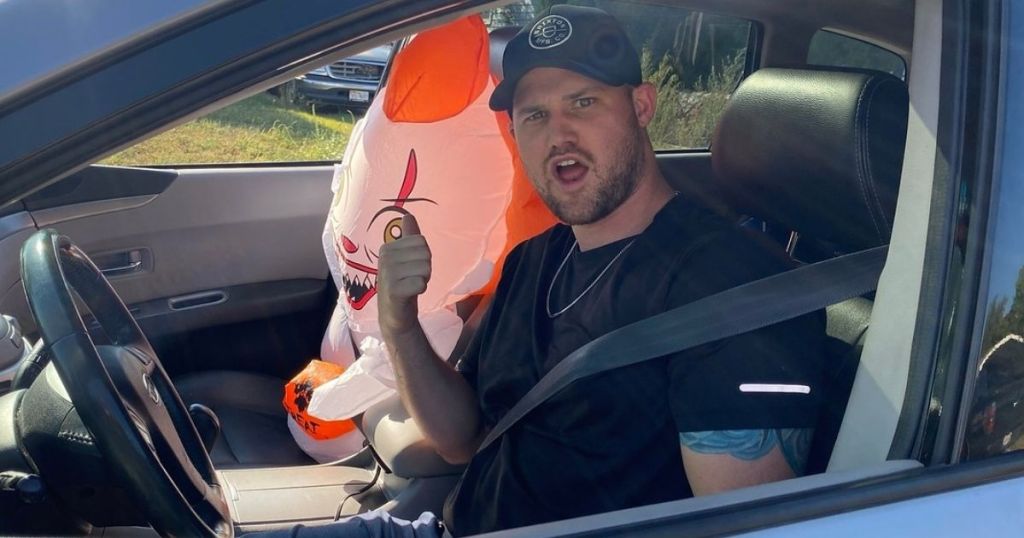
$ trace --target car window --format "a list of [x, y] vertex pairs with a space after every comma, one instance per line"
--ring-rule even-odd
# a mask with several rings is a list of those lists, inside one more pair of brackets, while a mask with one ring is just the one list
[[599, 7], [617, 17], [622, 23], [641, 56], [644, 79], [658, 87], [658, 106], [656, 115], [648, 130], [656, 150], [705, 149], [709, 147], [713, 130], [729, 96], [736, 87], [746, 71], [752, 51], [749, 45], [754, 26], [750, 21], [677, 7], [645, 4], [622, 0], [555, 2], [544, 0], [520, 1], [485, 13], [485, 20], [492, 27], [525, 25], [536, 15], [553, 4], [566, 3]]
[[[1008, 236], [1005, 229], [1000, 229], [996, 238], [990, 294], [985, 320], [981, 351], [975, 373], [976, 377], [967, 418], [962, 455], [965, 460], [975, 460], [1024, 449], [1024, 270], [1020, 262], [1021, 242], [1017, 233], [1014, 238]], [[1001, 228], [1006, 222], [999, 222]]]
[[871, 69], [887, 72], [905, 81], [906, 75], [906, 65], [903, 59], [895, 53], [873, 44], [834, 32], [822, 29], [816, 32], [811, 41], [807, 59], [807, 64], [819, 66], [860, 68]]
[[319, 161], [340, 160], [355, 122], [365, 111], [376, 95], [392, 49], [392, 45], [385, 45], [319, 67], [295, 79], [156, 136], [103, 160], [103, 164], [131, 166]]
[[[354, 124], [375, 96], [392, 48], [386, 45], [315, 69], [298, 78], [159, 135], [102, 160], [104, 164], [134, 166], [325, 161], [341, 160]], [[620, 0], [589, 2], [619, 17], [642, 57], [643, 76], [658, 88], [658, 112], [648, 129], [656, 150], [707, 149], [718, 118], [728, 98], [751, 63], [749, 46], [753, 25], [749, 21], [675, 7], [641, 4]], [[482, 13], [488, 27], [523, 26], [554, 2], [545, 0], [520, 1]]]

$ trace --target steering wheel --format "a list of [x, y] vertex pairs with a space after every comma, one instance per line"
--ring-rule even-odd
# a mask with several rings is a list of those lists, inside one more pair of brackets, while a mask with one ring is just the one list
[[[98, 449], [156, 531], [163, 535], [217, 537], [232, 537], [233, 531], [227, 501], [212, 464], [186, 408], [149, 343], [125, 305], [92, 261], [66, 237], [49, 228], [33, 233], [21, 250], [21, 273], [30, 308], [59, 375], [82, 420], [92, 434]], [[72, 289], [83, 302], [113, 345], [96, 347], [73, 297]]]

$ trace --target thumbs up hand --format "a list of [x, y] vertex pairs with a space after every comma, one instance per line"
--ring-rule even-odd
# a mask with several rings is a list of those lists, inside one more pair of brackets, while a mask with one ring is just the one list
[[421, 234], [417, 221], [411, 214], [405, 214], [401, 220], [401, 235], [381, 246], [378, 267], [377, 293], [378, 297], [378, 314], [382, 333], [386, 335], [404, 332], [418, 325], [418, 296], [425, 292], [431, 275], [431, 254], [425, 238]]

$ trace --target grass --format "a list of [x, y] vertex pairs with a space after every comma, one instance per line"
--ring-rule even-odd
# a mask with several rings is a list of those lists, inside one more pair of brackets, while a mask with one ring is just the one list
[[341, 160], [356, 118], [346, 111], [329, 115], [313, 109], [291, 105], [268, 94], [260, 94], [158, 135], [103, 160], [102, 164], [121, 165], [158, 165]]
[[647, 128], [656, 149], [682, 149], [707, 148], [718, 120], [742, 73], [744, 57], [739, 53], [724, 65], [712, 71], [708, 76], [699, 78], [693, 88], [683, 88], [678, 77], [671, 66], [670, 59], [667, 55], [659, 61], [654, 60], [649, 50], [645, 48], [642, 54], [642, 67], [646, 79], [656, 86], [658, 94], [658, 104], [655, 118]]

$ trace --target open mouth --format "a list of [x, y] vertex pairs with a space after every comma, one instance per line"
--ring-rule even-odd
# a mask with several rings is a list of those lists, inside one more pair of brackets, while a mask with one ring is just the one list
[[346, 259], [345, 260], [346, 265], [355, 271], [348, 271], [343, 275], [342, 282], [346, 299], [352, 308], [356, 310], [361, 310], [375, 296], [377, 289], [377, 269]]
[[576, 159], [564, 157], [554, 160], [552, 163], [553, 174], [564, 187], [575, 187], [581, 185], [589, 169], [589, 167]]

